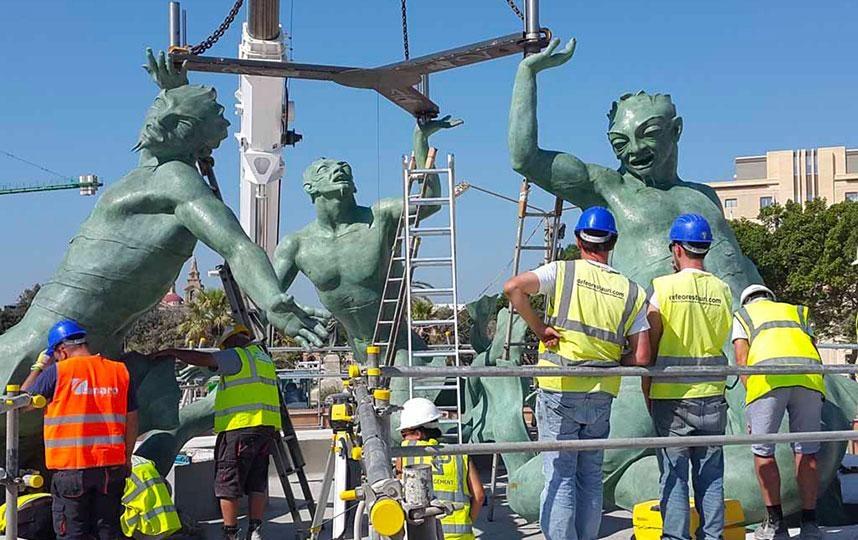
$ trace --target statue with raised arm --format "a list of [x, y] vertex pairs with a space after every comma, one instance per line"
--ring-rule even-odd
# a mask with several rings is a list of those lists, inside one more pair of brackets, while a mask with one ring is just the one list
[[[347, 162], [328, 158], [321, 158], [310, 165], [303, 173], [303, 186], [316, 210], [316, 219], [300, 230], [282, 239], [274, 254], [273, 263], [283, 291], [287, 290], [299, 272], [308, 277], [316, 289], [322, 303], [343, 326], [356, 359], [364, 361], [367, 346], [371, 344], [391, 258], [399, 221], [403, 211], [403, 197], [382, 198], [371, 206], [360, 206], [354, 197], [357, 191], [351, 167]], [[463, 121], [446, 117], [418, 125], [414, 130], [413, 147], [415, 162], [423, 167], [429, 151], [429, 137], [438, 131], [460, 125]], [[407, 397], [407, 380], [399, 378], [392, 380], [393, 403], [402, 403]], [[442, 192], [438, 175], [426, 175], [427, 197], [437, 197]], [[397, 363], [406, 362], [405, 324], [396, 339]], [[419, 206], [421, 220], [438, 211], [439, 206]], [[425, 343], [415, 333], [414, 338], [415, 349], [425, 349]], [[400, 277], [403, 273], [402, 264], [394, 261], [394, 270]]]
[[[608, 139], [619, 162], [618, 167], [586, 163], [570, 153], [542, 149], [538, 144], [536, 75], [543, 70], [560, 66], [571, 59], [575, 50], [575, 39], [557, 53], [559, 40], [554, 39], [545, 50], [521, 60], [516, 74], [509, 119], [509, 151], [513, 169], [549, 192], [584, 209], [594, 206], [608, 207], [615, 217], [620, 234], [610, 265], [648, 289], [653, 278], [673, 272], [667, 236], [671, 223], [681, 213], [701, 213], [712, 226], [714, 241], [706, 259], [706, 267], [730, 286], [737, 306], [739, 293], [749, 284], [763, 282], [756, 268], [743, 254], [712, 187], [682, 180], [677, 173], [678, 143], [684, 125], [669, 95], [641, 93], [621, 95], [608, 112]], [[651, 451], [623, 450], [605, 452], [605, 502], [625, 507], [658, 496], [658, 467]], [[725, 496], [741, 500], [748, 520], [761, 519], [765, 511], [755, 493], [756, 486], [750, 450], [743, 446], [726, 447]], [[655, 436], [637, 378], [625, 378], [612, 412], [612, 437]], [[511, 473], [509, 495], [512, 509], [533, 519], [538, 513], [541, 469], [538, 458]], [[857, 404], [843, 377], [827, 377], [830, 397], [825, 414], [827, 429], [847, 429]], [[730, 410], [727, 433], [744, 433], [743, 390], [740, 385], [727, 393]], [[824, 489], [834, 476], [845, 445], [828, 444], [820, 456], [819, 466]], [[784, 498], [784, 509], [796, 510], [799, 501], [793, 484]], [[730, 347], [724, 351], [732, 358]]]
[[[46, 345], [48, 329], [60, 319], [73, 319], [88, 329], [91, 349], [112, 358], [121, 356], [124, 338], [135, 320], [161, 301], [200, 241], [224, 257], [243, 291], [264, 311], [270, 323], [302, 344], [320, 345], [327, 332], [282, 290], [266, 253], [248, 238], [232, 211], [217, 197], [195, 167], [198, 159], [210, 159], [211, 153], [227, 136], [228, 122], [212, 88], [189, 84], [184, 68], [178, 69], [162, 55], [157, 59], [148, 51], [148, 70], [161, 89], [148, 112], [135, 147], [140, 156], [138, 165], [106, 190], [76, 234], [72, 236], [65, 257], [51, 279], [42, 286], [22, 321], [0, 337], [0, 381], [19, 384]], [[140, 433], [153, 429], [178, 429], [178, 394], [172, 362], [144, 362], [137, 356], [128, 362], [140, 401]], [[36, 457], [34, 450], [41, 446], [40, 415], [31, 414], [21, 420], [22, 458]], [[211, 416], [205, 410], [200, 417], [185, 420], [211, 428]], [[173, 454], [184, 441], [172, 440], [163, 455]]]

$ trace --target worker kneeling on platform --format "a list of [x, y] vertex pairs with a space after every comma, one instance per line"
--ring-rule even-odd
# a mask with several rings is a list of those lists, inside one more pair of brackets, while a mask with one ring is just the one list
[[[543, 367], [616, 367], [622, 365], [647, 366], [650, 360], [649, 326], [644, 308], [646, 295], [640, 287], [608, 265], [609, 256], [618, 238], [614, 216], [604, 207], [590, 207], [582, 213], [575, 228], [577, 245], [581, 252], [581, 260], [553, 262], [512, 278], [503, 286], [506, 296], [540, 341], [538, 366]], [[540, 525], [547, 540], [593, 540], [597, 538], [601, 520], [603, 494], [602, 481], [603, 450], [571, 451], [543, 451], [544, 487], [541, 500]], [[621, 378], [613, 376], [566, 376], [562, 377], [538, 377], [537, 422], [540, 442], [608, 438], [612, 400], [619, 392]], [[545, 322], [531, 308], [529, 296], [544, 293], [548, 298]], [[627, 342], [630, 352], [623, 354]]]
[[178, 349], [169, 349], [159, 352], [155, 356], [171, 356], [189, 364], [216, 369], [220, 376], [215, 399], [215, 421], [214, 430], [217, 434], [215, 449], [216, 475], [214, 486], [215, 496], [219, 499], [224, 522], [223, 531], [225, 540], [233, 540], [239, 537], [238, 519], [239, 501], [244, 494], [249, 495], [249, 525], [246, 539], [262, 540], [262, 522], [268, 498], [268, 476], [269, 460], [277, 433], [282, 424], [278, 389], [275, 368], [272, 358], [258, 344], [254, 344], [251, 332], [244, 326], [238, 325], [227, 330], [217, 343], [221, 351], [212, 353]]
[[122, 510], [121, 499], [137, 434], [137, 405], [128, 370], [124, 364], [92, 353], [88, 347], [86, 330], [73, 320], [61, 320], [50, 329], [47, 349], [32, 367], [21, 389], [33, 395], [42, 395], [49, 401], [44, 420], [44, 435], [46, 467], [54, 472], [51, 485], [53, 523], [56, 536], [61, 539], [97, 538], [104, 540], [119, 538], [119, 523]]
[[[722, 350], [730, 335], [732, 314], [732, 295], [728, 285], [704, 269], [704, 259], [713, 241], [711, 229], [705, 217], [695, 214], [682, 214], [674, 221], [669, 234], [669, 245], [676, 273], [659, 277], [653, 280], [647, 317], [650, 325], [650, 340], [655, 359], [655, 368], [725, 366], [729, 363]], [[662, 540], [691, 540], [689, 500], [689, 466], [700, 527], [695, 536], [699, 540], [718, 540], [722, 538], [724, 527], [724, 459], [722, 446], [657, 449], [661, 478], [660, 510], [663, 523]], [[725, 398], [725, 377], [642, 378], [643, 392], [647, 399], [657, 435], [665, 437], [724, 435], [727, 421], [727, 404]]]
[[[484, 501], [484, 491], [477, 469], [467, 455], [448, 456], [437, 455], [420, 457], [403, 457], [399, 467], [417, 464], [428, 464], [432, 466], [433, 474], [433, 489], [436, 496], [440, 501], [463, 504], [462, 508], [441, 519], [441, 526], [445, 540], [474, 540], [473, 524], [477, 517]], [[430, 446], [439, 444], [438, 440], [441, 436], [438, 421], [442, 416], [441, 411], [428, 398], [411, 398], [403, 404], [399, 429], [403, 439], [402, 446]]]
[[[814, 366], [822, 364], [816, 347], [807, 307], [777, 301], [773, 292], [762, 285], [751, 285], [742, 292], [741, 299], [742, 308], [735, 315], [732, 337], [737, 364], [751, 366]], [[789, 416], [790, 432], [812, 432], [821, 430], [821, 413], [825, 390], [822, 374], [798, 374], [794, 375], [753, 375], [741, 377], [746, 389], [746, 417], [750, 434], [757, 435], [777, 433], [786, 412]], [[773, 444], [759, 444], [751, 446], [755, 457], [755, 467], [768, 517], [755, 532], [755, 540], [787, 540], [789, 536], [783, 517], [780, 495], [780, 477]], [[795, 455], [797, 480], [802, 506], [800, 539], [805, 540], [817, 540], [822, 536], [816, 524], [815, 511], [819, 480], [816, 464], [816, 454], [820, 448], [820, 442], [802, 442], [791, 445]]]

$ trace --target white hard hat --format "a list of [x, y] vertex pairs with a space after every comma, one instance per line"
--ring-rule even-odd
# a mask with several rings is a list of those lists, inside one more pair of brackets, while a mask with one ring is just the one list
[[[433, 402], [426, 398], [418, 397], [407, 400], [403, 405], [403, 409], [401, 413], [399, 431], [407, 429], [411, 429], [435, 423], [438, 419], [442, 417], [442, 413]], [[438, 427], [436, 426], [427, 426], [430, 427]]]
[[757, 295], [761, 293], [767, 294], [771, 300], [775, 300], [776, 298], [775, 294], [768, 288], [766, 286], [758, 284], [752, 284], [744, 289], [741, 294], [740, 299], [740, 304], [744, 305], [750, 297]]

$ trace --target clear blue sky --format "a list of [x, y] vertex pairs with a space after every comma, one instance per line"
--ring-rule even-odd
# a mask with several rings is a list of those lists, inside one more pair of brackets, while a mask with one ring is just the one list
[[[680, 147], [680, 173], [685, 179], [705, 181], [732, 177], [734, 156], [763, 153], [767, 150], [835, 145], [858, 146], [855, 53], [858, 48], [858, 4], [851, 1], [723, 1], [715, 2], [542, 0], [542, 22], [561, 38], [578, 37], [578, 51], [570, 64], [540, 76], [541, 143], [546, 147], [571, 151], [588, 162], [616, 163], [605, 137], [607, 109], [621, 93], [642, 89], [671, 93], [686, 124]], [[109, 185], [135, 165], [136, 157], [130, 150], [155, 89], [141, 68], [144, 48], [165, 46], [167, 0], [127, 2], [40, 1], [4, 3], [0, 31], [0, 148], [69, 175], [96, 173]], [[286, 168], [281, 233], [293, 232], [313, 218], [313, 210], [300, 185], [300, 172], [318, 155], [335, 156], [352, 162], [362, 203], [400, 194], [399, 156], [410, 149], [411, 118], [374, 94], [321, 82], [293, 81], [291, 89], [303, 142], [285, 152]], [[512, 80], [518, 59], [513, 57], [434, 76], [431, 89], [443, 112], [462, 117], [466, 124], [433, 140], [442, 152], [456, 153], [459, 178], [515, 196], [520, 182], [507, 163], [506, 122]], [[281, 1], [283, 26], [292, 31], [295, 61], [368, 66], [396, 61], [402, 58], [399, 1]], [[67, 243], [96, 201], [71, 191], [0, 197], [4, 263], [0, 268], [0, 303], [11, 303], [23, 288], [49, 278], [63, 255]], [[515, 206], [471, 191], [459, 202], [460, 300], [469, 300], [503, 272], [512, 252]], [[411, 0], [409, 13], [411, 52], [415, 56], [516, 31], [520, 25], [503, 0]], [[191, 41], [198, 41], [219, 24], [231, 0], [185, 0]], [[232, 137], [217, 150], [218, 172], [229, 204], [237, 206], [237, 146]], [[236, 76], [192, 74], [192, 82], [215, 85], [235, 130], [237, 120], [232, 114]], [[0, 156], [0, 182], [51, 180], [51, 175]], [[211, 53], [235, 57], [240, 33], [236, 23]], [[304, 280], [292, 289], [300, 300], [316, 304], [315, 294]], [[202, 246], [197, 253], [202, 270], [213, 267], [219, 259]]]

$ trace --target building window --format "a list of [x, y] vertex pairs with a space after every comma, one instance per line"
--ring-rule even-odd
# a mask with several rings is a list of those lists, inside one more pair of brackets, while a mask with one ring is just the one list
[[733, 208], [737, 207], [737, 199], [733, 198], [729, 198], [731, 199], [725, 199], [724, 204], [725, 208]]
[[845, 200], [847, 201], [858, 202], [858, 192], [847, 192], [845, 195]]
[[760, 200], [760, 208], [762, 209], [773, 205], [774, 203], [774, 198], [771, 196], [763, 196], [765, 197], [760, 197], [759, 202]]

